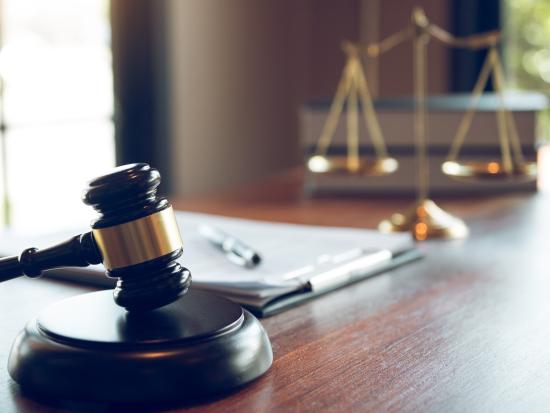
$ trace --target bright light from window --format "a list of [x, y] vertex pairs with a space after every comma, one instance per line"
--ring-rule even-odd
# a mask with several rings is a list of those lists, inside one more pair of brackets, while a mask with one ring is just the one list
[[4, 81], [4, 121], [6, 128], [4, 147], [6, 162], [2, 169], [6, 173], [8, 214], [11, 225], [17, 230], [34, 231], [53, 231], [86, 224], [91, 215], [90, 209], [81, 205], [79, 197], [86, 181], [114, 166], [114, 135], [112, 123], [113, 104], [110, 35], [107, 0], [2, 0], [1, 9], [3, 33], [0, 55], [0, 72]]

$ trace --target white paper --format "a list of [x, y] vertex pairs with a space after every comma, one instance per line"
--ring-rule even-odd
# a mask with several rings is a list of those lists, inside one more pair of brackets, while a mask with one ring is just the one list
[[[345, 257], [358, 251], [375, 251], [386, 249], [394, 252], [412, 247], [412, 241], [409, 234], [382, 234], [375, 230], [274, 223], [231, 218], [206, 214], [183, 212], [176, 212], [176, 216], [184, 243], [184, 250], [180, 262], [191, 271], [194, 284], [199, 287], [258, 300], [286, 293], [301, 287], [315, 269], [330, 260], [336, 261], [341, 257]], [[257, 251], [262, 259], [261, 264], [252, 269], [241, 267], [229, 261], [222, 252], [215, 247], [198, 232], [199, 225], [210, 225], [233, 236]], [[62, 241], [87, 229], [78, 230], [34, 238], [4, 231], [0, 237], [0, 256], [19, 254], [26, 247], [46, 247]], [[110, 285], [111, 281], [104, 276], [102, 265], [87, 268], [67, 269], [61, 273], [76, 278], [98, 277], [98, 284]]]

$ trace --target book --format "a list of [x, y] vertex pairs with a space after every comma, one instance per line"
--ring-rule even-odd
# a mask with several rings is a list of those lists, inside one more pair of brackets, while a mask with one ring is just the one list
[[[184, 251], [179, 263], [190, 269], [192, 276], [192, 287], [217, 293], [238, 302], [259, 316], [271, 315], [333, 290], [420, 258], [409, 233], [382, 234], [374, 230], [313, 226], [264, 222], [185, 212], [176, 212], [176, 217], [184, 242]], [[262, 260], [260, 266], [250, 269], [236, 265], [199, 233], [199, 228], [205, 225], [218, 228], [251, 246], [261, 254]], [[5, 230], [0, 238], [0, 256], [17, 255], [25, 248], [32, 246], [40, 248], [51, 246], [85, 230], [69, 232], [33, 238]], [[105, 276], [103, 265], [81, 268], [69, 268], [46, 271], [45, 276], [106, 288], [113, 288], [116, 281]]]
[[[458, 127], [470, 103], [471, 94], [452, 94], [454, 95], [432, 96], [427, 99], [428, 121], [428, 145], [449, 148]], [[390, 147], [409, 146], [414, 145], [414, 101], [412, 97], [375, 99], [374, 106], [386, 145]], [[509, 92], [504, 95], [505, 105], [513, 114], [522, 146], [535, 145], [536, 137], [537, 114], [548, 107], [548, 100], [545, 95], [534, 92]], [[493, 93], [485, 93], [480, 97], [472, 123], [464, 144], [465, 147], [498, 147], [498, 136], [496, 112], [500, 106], [499, 96]], [[331, 99], [321, 99], [308, 102], [302, 107], [299, 114], [300, 136], [302, 146], [308, 148], [315, 145], [319, 139], [330, 107]], [[332, 140], [332, 146], [346, 146], [346, 118], [342, 115]], [[359, 123], [361, 145], [368, 147], [372, 146], [367, 127], [362, 119]]]

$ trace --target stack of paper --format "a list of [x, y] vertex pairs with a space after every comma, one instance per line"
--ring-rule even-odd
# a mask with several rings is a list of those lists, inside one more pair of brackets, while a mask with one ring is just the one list
[[[258, 311], [277, 299], [294, 294], [321, 293], [388, 268], [395, 266], [395, 258], [413, 249], [413, 243], [409, 234], [383, 234], [373, 230], [327, 227], [274, 223], [231, 218], [197, 213], [177, 212], [176, 216], [184, 243], [184, 251], [180, 263], [192, 272], [193, 287], [215, 291]], [[202, 224], [217, 228], [251, 246], [261, 255], [262, 260], [259, 266], [250, 269], [236, 265], [199, 233], [199, 228]], [[0, 240], [0, 255], [17, 255], [26, 247], [47, 247], [78, 233], [77, 231], [32, 239], [5, 231]], [[104, 276], [102, 265], [84, 268], [74, 268], [51, 271], [48, 275], [108, 287], [114, 286], [114, 281]], [[418, 257], [417, 253], [407, 260]]]

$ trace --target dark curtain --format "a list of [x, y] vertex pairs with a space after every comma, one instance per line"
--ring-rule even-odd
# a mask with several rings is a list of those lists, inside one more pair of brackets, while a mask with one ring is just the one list
[[165, 9], [167, 3], [163, 0], [111, 0], [111, 14], [115, 109], [116, 160], [118, 165], [137, 162], [146, 162], [158, 169], [164, 179], [160, 190], [165, 193], [169, 191], [169, 133], [168, 129], [169, 119], [167, 101], [167, 67]]
[[[452, 0], [451, 14], [452, 30], [453, 34], [460, 36], [464, 36], [502, 28], [501, 21], [501, 9], [500, 0]], [[472, 51], [460, 49], [453, 49], [451, 56], [452, 62], [451, 87], [453, 92], [468, 92], [472, 90], [476, 81], [486, 56], [486, 50], [476, 51]], [[486, 90], [493, 90], [489, 80]]]

